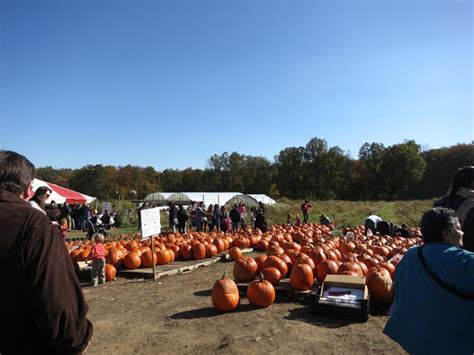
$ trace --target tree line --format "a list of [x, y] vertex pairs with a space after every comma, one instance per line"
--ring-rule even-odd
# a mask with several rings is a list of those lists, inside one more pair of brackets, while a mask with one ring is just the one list
[[199, 191], [208, 192], [223, 191], [249, 193], [263, 193], [275, 198], [285, 197], [296, 199], [308, 198], [322, 200], [334, 199], [353, 200], [388, 200], [430, 198], [445, 194], [455, 171], [460, 167], [474, 164], [474, 144], [462, 144], [436, 149], [424, 149], [412, 139], [387, 147], [380, 143], [364, 143], [360, 149], [357, 159], [353, 159], [338, 146], [329, 147], [325, 139], [313, 138], [303, 147], [289, 147], [282, 150], [274, 158], [273, 163], [264, 157], [243, 155], [236, 152], [211, 155], [205, 169], [166, 169], [161, 172], [152, 167], [96, 165], [88, 165], [78, 169], [55, 169], [49, 166], [36, 169], [38, 178], [103, 199], [119, 198], [142, 199], [150, 193], [162, 191], [170, 192]]

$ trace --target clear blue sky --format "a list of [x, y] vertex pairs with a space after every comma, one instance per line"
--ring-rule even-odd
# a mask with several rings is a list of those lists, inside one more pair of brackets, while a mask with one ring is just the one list
[[99, 164], [151, 166], [158, 170], [169, 168], [205, 168], [211, 154], [236, 151], [242, 154], [266, 157], [271, 160], [285, 147], [304, 146], [312, 136], [326, 139], [329, 146], [338, 146], [356, 157], [363, 142], [380, 142], [388, 146], [410, 138], [431, 149], [474, 140], [473, 115], [473, 6], [470, 0], [400, 0], [304, 1], [242, 0], [226, 1], [174, 0], [44, 1], [1, 0], [1, 93], [0, 148], [14, 150], [26, 155], [38, 167], [45, 166], [78, 168], [87, 164]]

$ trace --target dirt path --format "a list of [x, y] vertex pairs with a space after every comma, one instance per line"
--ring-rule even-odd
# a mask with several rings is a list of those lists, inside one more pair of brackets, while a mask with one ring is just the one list
[[163, 277], [156, 282], [136, 280], [132, 281], [122, 278], [97, 288], [85, 287], [84, 292], [90, 307], [89, 318], [94, 324], [94, 338], [89, 350], [89, 354], [174, 353], [309, 353], [332, 354], [403, 353], [402, 348], [383, 334], [382, 330], [387, 320], [385, 316], [370, 317], [367, 323], [355, 323], [330, 317], [312, 315], [309, 307], [294, 303], [276, 303], [267, 309], [261, 309], [250, 306], [246, 298], [241, 298], [241, 303], [235, 312], [224, 314], [218, 313], [212, 306], [210, 294], [213, 283], [227, 270], [231, 276], [233, 262], [219, 263], [200, 268], [190, 273]]

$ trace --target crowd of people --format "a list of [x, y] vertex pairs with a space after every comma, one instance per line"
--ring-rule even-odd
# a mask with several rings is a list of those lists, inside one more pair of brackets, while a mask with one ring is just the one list
[[88, 232], [90, 238], [94, 233], [97, 226], [106, 230], [111, 228], [115, 225], [116, 210], [114, 205], [109, 212], [106, 208], [101, 215], [96, 209], [91, 209], [85, 202], [81, 204], [77, 203], [73, 204], [63, 203], [65, 204], [57, 204], [54, 200], [47, 204], [46, 201], [50, 198], [52, 191], [48, 186], [39, 186], [36, 190], [33, 196], [29, 199], [28, 203], [37, 210], [48, 216], [52, 224], [59, 229], [62, 237], [66, 240], [67, 234], [70, 230], [80, 230]]
[[247, 213], [247, 205], [243, 202], [236, 204], [228, 211], [227, 207], [216, 204], [210, 204], [207, 209], [203, 201], [192, 201], [186, 208], [181, 204], [175, 205], [175, 202], [170, 202], [167, 209], [168, 217], [168, 227], [169, 231], [174, 232], [186, 233], [187, 231], [206, 232], [216, 231], [229, 232], [235, 232], [250, 225], [254, 229], [267, 230], [267, 226], [265, 214], [265, 206], [261, 202], [258, 207], [250, 207], [250, 213]]
[[[36, 168], [27, 158], [15, 152], [1, 150], [0, 155], [0, 229], [2, 233], [0, 240], [0, 278], [5, 286], [0, 293], [0, 303], [7, 306], [0, 308], [0, 353], [81, 353], [87, 351], [93, 332], [93, 325], [86, 317], [88, 310], [76, 273], [63, 241], [44, 208], [51, 191], [46, 188], [34, 193], [32, 186]], [[410, 353], [447, 354], [470, 354], [474, 353], [474, 235], [474, 165], [458, 170], [447, 195], [435, 203], [435, 207], [424, 213], [421, 219], [421, 229], [424, 245], [411, 247], [397, 266], [394, 282], [395, 295], [389, 319], [383, 331]], [[227, 215], [226, 209], [215, 205], [206, 209], [202, 203], [196, 203], [187, 210], [182, 206], [169, 205], [170, 227], [182, 228], [180, 221], [192, 220], [195, 230], [231, 228], [241, 228], [246, 219], [242, 214], [243, 206], [235, 205]], [[91, 257], [93, 264], [93, 283], [104, 283], [103, 271], [105, 254], [102, 235], [95, 234]], [[366, 233], [382, 233], [392, 226], [373, 214], [365, 220]], [[263, 205], [251, 213], [254, 228], [265, 229], [266, 225]], [[306, 206], [306, 217], [303, 213], [303, 223], [307, 222], [310, 207]], [[26, 333], [29, 341], [24, 341]], [[212, 216], [210, 223], [206, 218]]]

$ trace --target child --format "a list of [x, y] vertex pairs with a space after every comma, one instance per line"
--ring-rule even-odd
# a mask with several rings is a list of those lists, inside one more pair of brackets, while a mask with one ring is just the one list
[[294, 216], [296, 217], [295, 220], [295, 226], [297, 226], [301, 225], [301, 220], [299, 216], [299, 215]]
[[291, 220], [292, 218], [291, 214], [288, 214], [287, 217], [287, 223], [286, 221], [287, 225], [291, 225]]
[[104, 247], [102, 244], [104, 240], [104, 235], [97, 233], [93, 235], [94, 244], [90, 253], [89, 258], [92, 262], [91, 279], [91, 283], [94, 287], [105, 282], [105, 258], [106, 252]]
[[61, 222], [59, 227], [60, 233], [64, 241], [66, 240], [67, 234], [69, 229], [68, 220], [65, 218], [64, 218], [60, 220], [62, 221]]

